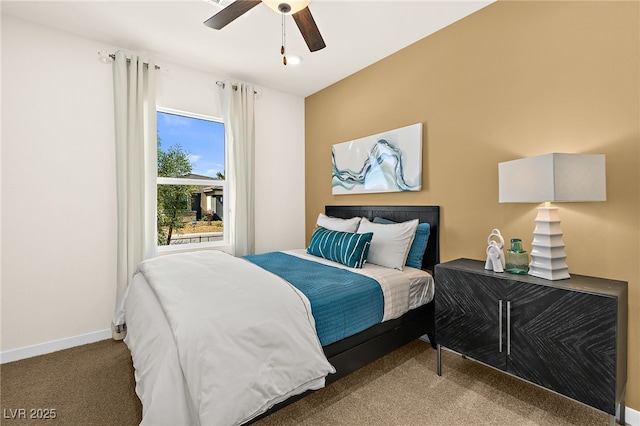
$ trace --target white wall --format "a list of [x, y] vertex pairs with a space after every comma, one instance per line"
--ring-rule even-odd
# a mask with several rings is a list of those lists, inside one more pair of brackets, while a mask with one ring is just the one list
[[[1, 351], [5, 352], [108, 329], [114, 307], [116, 266], [115, 178], [111, 66], [98, 61], [97, 51], [114, 52], [118, 48], [2, 15], [2, 111], [1, 294]], [[304, 99], [257, 86], [259, 94], [256, 105], [256, 248], [258, 252], [304, 246]], [[222, 78], [183, 66], [163, 62], [161, 57], [154, 57], [164, 70], [158, 74], [158, 105], [220, 117], [216, 81]]]

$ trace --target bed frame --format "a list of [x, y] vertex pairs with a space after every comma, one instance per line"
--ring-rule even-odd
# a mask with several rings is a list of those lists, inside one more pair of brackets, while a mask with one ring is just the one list
[[[436, 348], [434, 328], [435, 320], [434, 300], [427, 304], [406, 313], [401, 317], [375, 325], [357, 334], [323, 347], [327, 359], [336, 368], [336, 373], [327, 376], [326, 383], [331, 383], [383, 356], [426, 334], [433, 348]], [[418, 218], [421, 223], [430, 223], [430, 234], [423, 261], [422, 269], [433, 273], [435, 265], [439, 263], [439, 228], [440, 206], [325, 206], [325, 215], [342, 218], [365, 217], [371, 221], [377, 216], [397, 222], [401, 222]], [[277, 404], [265, 413], [254, 420], [261, 418], [303, 397], [313, 391], [308, 391]]]

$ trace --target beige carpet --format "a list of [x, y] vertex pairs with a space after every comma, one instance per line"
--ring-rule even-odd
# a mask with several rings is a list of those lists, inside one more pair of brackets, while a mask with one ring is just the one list
[[[2, 424], [19, 426], [34, 425], [137, 425], [141, 419], [141, 405], [136, 395], [132, 364], [129, 350], [124, 343], [106, 340], [100, 342], [6, 364], [0, 366], [1, 387], [0, 402], [2, 409]], [[56, 418], [49, 420], [29, 419], [30, 409], [56, 409]], [[12, 419], [9, 410], [17, 410], [22, 408], [27, 410], [27, 419]]]
[[[427, 343], [416, 341], [311, 395], [257, 422], [258, 426], [281, 425], [536, 425], [552, 426], [575, 425], [608, 425], [607, 415], [451, 353], [443, 351], [443, 375], [439, 378], [435, 372], [436, 353]], [[43, 356], [1, 365], [1, 411], [20, 408], [56, 408], [57, 420], [1, 419], [2, 425], [135, 425], [141, 421], [141, 406], [134, 392], [134, 382], [129, 351], [123, 343], [108, 340]]]
[[472, 361], [463, 359], [458, 355], [443, 350], [443, 369], [441, 378], [436, 373], [436, 352], [427, 343], [416, 341], [314, 394], [260, 421], [259, 426], [276, 425], [452, 425], [536, 425], [553, 426], [576, 425], [608, 425], [607, 415]]

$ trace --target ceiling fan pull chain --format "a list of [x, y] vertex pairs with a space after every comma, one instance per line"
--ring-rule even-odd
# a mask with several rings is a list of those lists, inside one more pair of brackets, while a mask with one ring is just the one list
[[281, 53], [283, 56], [283, 63], [286, 67], [287, 64], [286, 53], [285, 45], [286, 47], [286, 31], [285, 14], [283, 13], [281, 14], [282, 18], [282, 40]]

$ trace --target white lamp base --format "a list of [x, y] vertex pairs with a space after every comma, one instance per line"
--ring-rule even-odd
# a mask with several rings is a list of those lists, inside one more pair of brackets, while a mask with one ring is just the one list
[[529, 267], [529, 275], [538, 277], [549, 280], [558, 280], [570, 278], [566, 261], [566, 255], [564, 251], [564, 244], [562, 240], [562, 233], [560, 229], [560, 220], [557, 207], [545, 206], [538, 207], [538, 215], [535, 220], [536, 226], [533, 233], [535, 238], [532, 243], [531, 260]]

